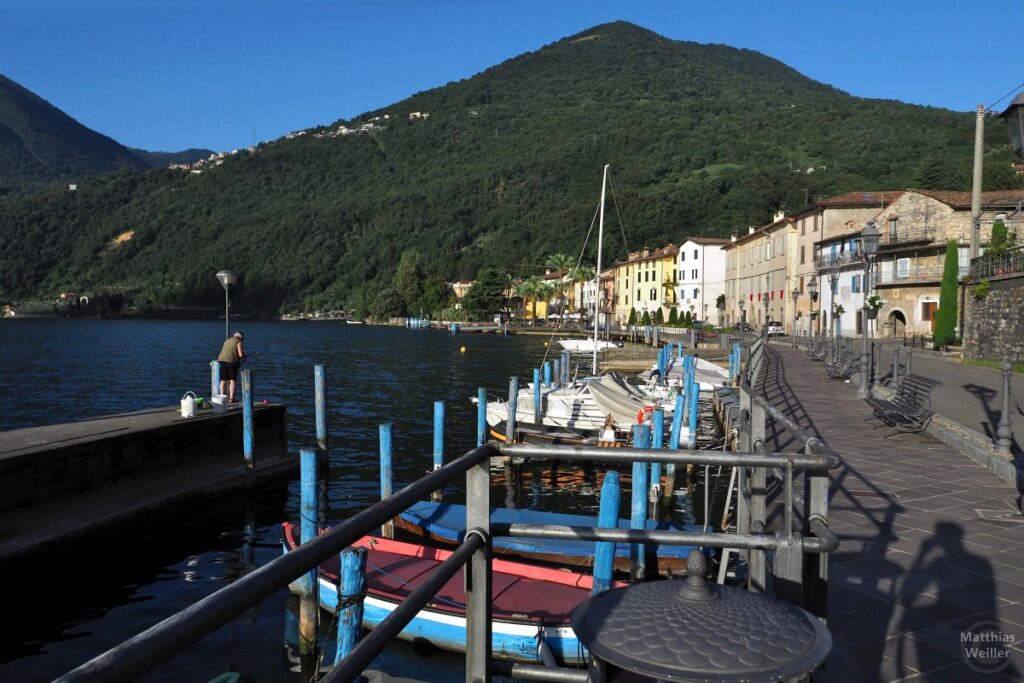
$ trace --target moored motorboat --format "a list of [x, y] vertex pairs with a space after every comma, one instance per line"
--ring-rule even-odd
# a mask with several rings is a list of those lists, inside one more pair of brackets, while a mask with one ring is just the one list
[[[585, 663], [585, 653], [570, 625], [570, 612], [591, 593], [592, 579], [589, 575], [497, 559], [492, 559], [492, 653], [495, 658], [530, 663], [539, 662], [538, 645], [541, 640], [562, 664], [577, 665]], [[368, 549], [363, 620], [364, 628], [374, 629], [450, 555], [450, 551], [366, 535], [352, 545]], [[414, 642], [426, 641], [443, 650], [466, 652], [466, 601], [463, 570], [459, 570], [400, 633], [399, 638]], [[319, 568], [319, 601], [324, 610], [336, 611], [338, 601], [338, 560], [336, 556]], [[298, 526], [286, 522], [283, 526], [283, 549], [286, 554], [298, 546]], [[293, 583], [292, 592], [299, 592]]]

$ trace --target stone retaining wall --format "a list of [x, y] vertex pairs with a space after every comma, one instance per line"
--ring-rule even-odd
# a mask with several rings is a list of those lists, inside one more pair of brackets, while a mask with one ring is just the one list
[[1000, 361], [1007, 359], [1016, 363], [1024, 362], [1024, 272], [988, 279], [992, 286], [989, 293], [983, 300], [973, 297], [972, 290], [977, 283], [968, 283], [965, 298], [963, 357]]

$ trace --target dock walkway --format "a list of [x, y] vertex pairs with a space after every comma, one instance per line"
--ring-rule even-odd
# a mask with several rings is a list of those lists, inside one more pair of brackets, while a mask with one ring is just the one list
[[[875, 430], [868, 404], [857, 399], [855, 385], [829, 381], [821, 363], [812, 361], [804, 352], [773, 345], [769, 347], [765, 397], [810, 433], [818, 436], [843, 457], [845, 466], [833, 473], [829, 522], [842, 541], [830, 564], [828, 623], [836, 641], [826, 667], [828, 681], [1009, 681], [1024, 678], [1024, 520], [1016, 511], [1019, 492], [976, 463], [928, 435], [900, 434], [883, 440], [886, 430]], [[980, 673], [967, 665], [961, 655], [961, 634], [980, 622], [996, 622], [1004, 635], [1014, 638], [1008, 665], [998, 673]], [[791, 436], [768, 423], [769, 447], [781, 451], [794, 447]]]

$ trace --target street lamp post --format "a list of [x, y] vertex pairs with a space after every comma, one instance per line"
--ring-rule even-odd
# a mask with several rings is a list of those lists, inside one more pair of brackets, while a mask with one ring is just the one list
[[239, 274], [232, 270], [226, 269], [218, 272], [216, 276], [224, 288], [225, 294], [225, 340], [230, 336], [229, 329], [229, 287], [237, 282]]
[[794, 315], [793, 338], [793, 348], [797, 348], [797, 329], [798, 321], [797, 304], [800, 294], [799, 289], [794, 289], [791, 295], [794, 305]]
[[810, 316], [811, 320], [809, 333], [813, 340], [815, 334], [814, 327], [816, 316], [814, 305], [818, 299], [818, 286], [816, 276], [812, 276], [807, 286], [811, 301], [810, 304]]
[[862, 324], [862, 336], [861, 379], [857, 398], [864, 399], [870, 398], [871, 356], [869, 348], [867, 300], [871, 289], [870, 278], [872, 264], [879, 245], [880, 233], [873, 221], [868, 221], [861, 235], [861, 246], [864, 259], [862, 295], [865, 303], [861, 306]]
[[764, 324], [763, 333], [766, 343], [768, 339], [768, 322], [769, 306], [770, 304], [769, 299], [770, 293], [766, 290], [762, 295], [763, 304], [764, 312]]
[[830, 339], [829, 362], [830, 364], [834, 362], [838, 346], [836, 318], [836, 311], [835, 294], [840, 276], [840, 270], [838, 266], [835, 266], [829, 270], [828, 275], [831, 293], [830, 312]]

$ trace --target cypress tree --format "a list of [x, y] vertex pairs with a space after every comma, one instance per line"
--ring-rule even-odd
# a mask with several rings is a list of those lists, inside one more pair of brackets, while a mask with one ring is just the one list
[[692, 327], [692, 314], [690, 311], [686, 311], [684, 316], [683, 323], [684, 327], [688, 328]]
[[645, 310], [642, 316], [642, 325], [648, 326], [652, 324], [651, 318], [649, 312]]
[[678, 317], [678, 313], [676, 309], [672, 308], [669, 315], [668, 324], [673, 327], [678, 325], [679, 322]]
[[993, 223], [990, 243], [986, 253], [1003, 253], [1009, 248], [1008, 239], [1008, 231], [1003, 220], [997, 220]]
[[959, 268], [957, 242], [953, 240], [948, 240], [944, 264], [939, 305], [934, 323], [933, 343], [936, 348], [950, 344], [954, 339], [957, 316], [957, 296], [959, 284]]
[[629, 325], [635, 325], [637, 321], [637, 313], [635, 308], [631, 308], [627, 323]]
[[660, 306], [656, 311], [654, 319], [655, 323], [660, 325], [664, 323], [664, 315]]

